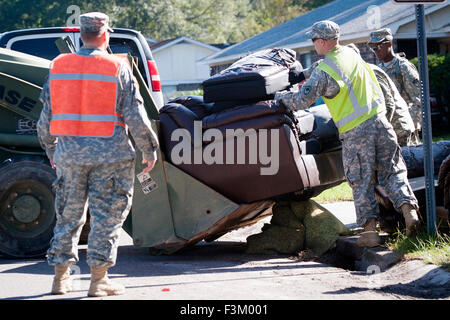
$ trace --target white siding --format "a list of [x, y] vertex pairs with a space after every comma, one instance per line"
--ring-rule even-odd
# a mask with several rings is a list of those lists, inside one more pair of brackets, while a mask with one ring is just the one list
[[198, 63], [198, 61], [208, 55], [212, 54], [215, 51], [189, 42], [181, 42], [153, 53], [154, 58], [157, 63], [162, 82], [170, 82], [171, 84], [176, 82], [185, 83], [199, 83], [208, 78], [209, 76], [209, 67], [210, 66]]
[[[427, 37], [432, 36], [434, 33], [439, 32], [439, 36], [443, 31], [443, 27], [449, 24], [450, 20], [450, 6], [449, 6], [442, 9], [426, 15], [425, 19], [426, 23], [426, 31]], [[402, 26], [398, 29], [397, 34], [414, 35], [416, 34], [416, 23], [417, 22], [413, 21]]]

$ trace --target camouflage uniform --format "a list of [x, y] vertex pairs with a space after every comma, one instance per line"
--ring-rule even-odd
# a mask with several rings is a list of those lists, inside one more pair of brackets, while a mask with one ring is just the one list
[[415, 127], [414, 135], [415, 143], [419, 145], [419, 132], [421, 129], [422, 117], [420, 95], [420, 82], [418, 73], [414, 65], [412, 64], [400, 54], [396, 54], [395, 58], [391, 61], [387, 63], [380, 63], [379, 66], [390, 76], [404, 100], [406, 101], [409, 107], [411, 117], [412, 117]]
[[398, 143], [401, 147], [406, 146], [413, 145], [412, 138], [414, 130], [414, 124], [409, 111], [408, 106], [401, 96], [392, 80], [389, 77], [382, 69], [372, 64], [369, 64], [373, 71], [383, 92], [387, 112], [386, 113], [386, 117], [392, 125], [396, 134]]
[[50, 265], [64, 265], [79, 262], [77, 244], [83, 226], [86, 221], [86, 204], [89, 197], [90, 225], [91, 229], [88, 240], [87, 257], [88, 266], [111, 266], [115, 265], [120, 230], [131, 208], [134, 182], [134, 159], [117, 162], [92, 165], [57, 165], [56, 170], [58, 179], [54, 182], [55, 196], [56, 225], [48, 254], [48, 261]]
[[[51, 103], [49, 81], [44, 84], [40, 99], [43, 103], [43, 109], [37, 125], [39, 139], [49, 158], [56, 162], [57, 178], [54, 185], [56, 195], [55, 204], [57, 220], [51, 245], [47, 253], [47, 260], [50, 265], [65, 265], [78, 262], [77, 244], [83, 226], [86, 220], [87, 198], [91, 217], [91, 229], [88, 240], [87, 261], [91, 267], [113, 266], [116, 260], [117, 246], [120, 229], [130, 210], [134, 181], [134, 167], [135, 151], [128, 136], [128, 128], [136, 145], [140, 149], [145, 160], [156, 160], [156, 153], [158, 142], [156, 135], [151, 128], [136, 81], [127, 63], [122, 63], [119, 69], [116, 106], [118, 114], [122, 114], [127, 127], [116, 126], [112, 137], [106, 138], [67, 136], [52, 136], [49, 132], [51, 116]], [[77, 54], [84, 56], [94, 56], [108, 53], [100, 48], [82, 47]]]
[[[346, 177], [352, 189], [358, 224], [363, 227], [369, 219], [379, 217], [379, 207], [374, 195], [375, 185], [375, 177], [377, 173], [379, 183], [383, 186], [390, 196], [394, 206], [399, 211], [402, 204], [408, 203], [418, 208], [417, 201], [407, 179], [407, 169], [401, 154], [401, 150], [397, 143], [396, 136], [392, 126], [386, 118], [385, 113], [385, 108], [381, 107], [378, 114], [351, 130], [341, 134], [343, 164]], [[321, 95], [332, 100], [340, 91], [339, 85], [333, 78], [323, 71], [315, 68], [310, 77], [298, 92], [277, 92], [274, 99], [280, 101], [291, 110], [298, 110], [310, 107]], [[310, 38], [314, 38], [314, 35], [306, 35]]]
[[[408, 106], [399, 93], [395, 85], [388, 75], [380, 68], [378, 66], [368, 63], [368, 64], [373, 70], [384, 96], [386, 111], [386, 117], [392, 125], [396, 134], [398, 142], [400, 146], [407, 146], [412, 145], [412, 135], [414, 131], [414, 124], [410, 115]], [[360, 51], [355, 44], [351, 43], [346, 46], [352, 49], [360, 55]]]
[[[408, 105], [410, 114], [415, 126], [415, 130], [413, 136], [414, 144], [419, 144], [420, 137], [419, 132], [422, 126], [422, 110], [420, 96], [420, 81], [418, 72], [415, 66], [406, 59], [404, 53], [398, 53], [390, 62], [381, 62], [378, 66], [386, 72], [386, 73], [393, 81], [400, 94]], [[378, 43], [385, 40], [390, 41], [394, 40], [390, 28], [384, 28], [370, 33], [370, 39], [368, 43]]]

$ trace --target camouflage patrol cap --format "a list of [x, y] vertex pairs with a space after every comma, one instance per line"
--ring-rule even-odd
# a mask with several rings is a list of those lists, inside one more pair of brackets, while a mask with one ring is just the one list
[[106, 14], [99, 12], [91, 12], [80, 15], [80, 30], [84, 32], [101, 33], [107, 32], [105, 31], [114, 32], [109, 26], [109, 18]]
[[340, 31], [339, 25], [332, 21], [328, 20], [325, 20], [314, 23], [311, 29], [311, 30], [306, 32], [306, 36], [310, 39], [318, 38], [326, 40], [336, 39], [339, 37]]
[[371, 32], [369, 41], [367, 42], [370, 43], [377, 43], [385, 41], [392, 41], [393, 39], [392, 33], [390, 29], [388, 28], [382, 28], [384, 29], [380, 29], [373, 32]]

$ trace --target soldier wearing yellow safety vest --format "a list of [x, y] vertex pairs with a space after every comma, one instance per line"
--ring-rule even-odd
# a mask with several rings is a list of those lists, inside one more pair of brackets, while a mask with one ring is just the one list
[[364, 228], [357, 242], [360, 247], [372, 247], [380, 244], [380, 238], [377, 229], [377, 222], [379, 218], [379, 210], [374, 191], [375, 174], [377, 174], [379, 184], [387, 190], [394, 207], [403, 214], [406, 224], [406, 234], [411, 236], [419, 224], [418, 215], [418, 202], [407, 179], [407, 169], [393, 128], [385, 116], [386, 110], [383, 95], [372, 69], [356, 52], [347, 47], [339, 45], [339, 26], [331, 21], [321, 21], [314, 24], [306, 36], [313, 41], [317, 54], [326, 56], [312, 72], [309, 78], [298, 92], [278, 92], [274, 98], [290, 109], [295, 110], [309, 108], [321, 95], [324, 100], [338, 129], [342, 143], [342, 151], [345, 174], [353, 193], [358, 224]]
[[139, 90], [127, 60], [123, 55], [108, 54], [109, 33], [114, 31], [109, 27], [109, 17], [103, 13], [91, 12], [80, 16], [80, 33], [84, 46], [76, 53], [62, 54], [53, 60], [48, 81], [44, 84], [41, 96], [43, 107], [37, 126], [40, 142], [56, 171], [55, 192], [56, 225], [47, 255], [47, 262], [56, 269], [51, 294], [64, 294], [71, 291], [70, 266], [79, 261], [77, 246], [82, 228], [86, 220], [86, 209], [90, 212], [90, 231], [88, 239], [87, 262], [91, 270], [91, 281], [88, 296], [118, 295], [124, 293], [124, 286], [108, 279], [106, 270], [115, 265], [120, 230], [131, 208], [134, 182], [135, 151], [127, 133], [132, 135], [135, 144], [142, 152], [145, 173], [151, 170], [155, 164], [158, 141], [147, 116]]

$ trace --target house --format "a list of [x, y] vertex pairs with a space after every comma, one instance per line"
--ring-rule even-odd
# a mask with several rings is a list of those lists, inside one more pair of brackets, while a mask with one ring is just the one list
[[198, 62], [205, 57], [220, 51], [220, 47], [209, 45], [184, 36], [173, 39], [166, 40], [158, 42], [149, 43], [154, 58], [157, 64], [161, 80], [164, 99], [167, 103], [167, 100], [174, 97], [176, 91], [189, 91], [198, 89], [203, 81], [209, 77], [209, 66]]
[[[209, 56], [204, 59], [203, 63], [209, 65], [212, 75], [219, 72], [240, 58], [261, 49], [277, 47], [289, 48], [296, 51], [298, 60], [306, 67], [319, 58], [314, 49], [313, 43], [307, 38], [305, 34], [315, 22], [322, 20], [331, 20], [339, 24], [341, 29], [341, 35], [340, 39], [342, 44], [355, 43], [359, 48], [364, 59], [369, 62], [373, 63], [377, 62], [375, 57], [366, 44], [372, 31], [386, 27], [391, 28], [394, 36], [394, 51], [399, 52], [405, 52], [408, 60], [417, 56], [416, 37], [415, 5], [409, 4], [397, 4], [390, 0], [336, 0], [300, 16]], [[450, 53], [450, 5], [448, 1], [442, 4], [429, 4], [425, 6], [426, 31], [428, 42], [428, 53]]]

